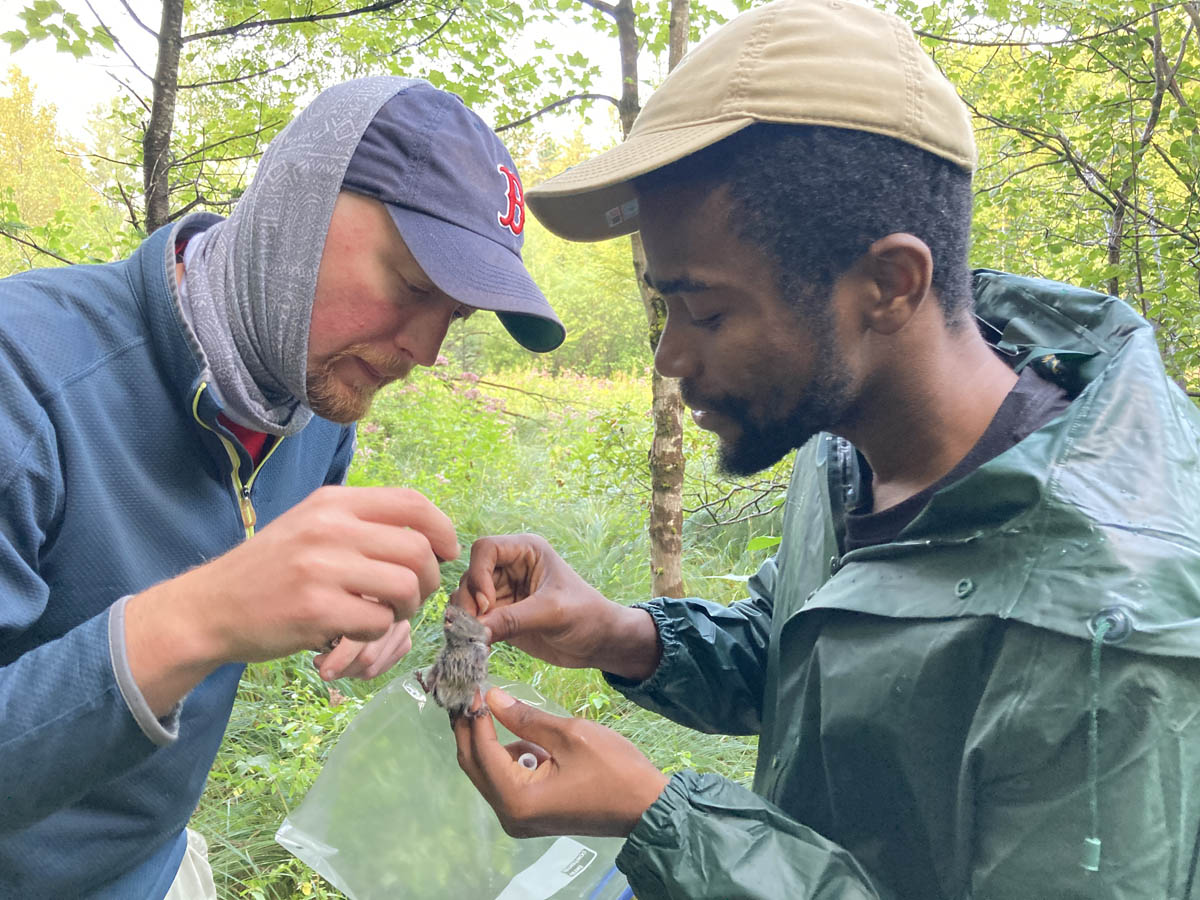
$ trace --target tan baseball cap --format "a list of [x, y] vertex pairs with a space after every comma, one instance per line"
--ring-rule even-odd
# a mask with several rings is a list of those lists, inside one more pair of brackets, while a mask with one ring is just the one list
[[756, 122], [820, 125], [867, 131], [909, 142], [972, 172], [977, 157], [969, 113], [952, 86], [922, 49], [910, 27], [897, 16], [844, 0], [776, 0], [736, 16], [689, 52], [648, 100], [624, 143], [526, 191], [527, 205], [549, 230], [571, 240], [595, 241], [630, 233], [639, 229], [638, 202], [631, 180], [696, 152]]

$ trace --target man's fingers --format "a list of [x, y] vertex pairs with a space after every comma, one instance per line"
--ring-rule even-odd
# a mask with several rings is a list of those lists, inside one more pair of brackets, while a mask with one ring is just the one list
[[449, 594], [449, 602], [463, 609], [476, 618], [487, 612], [493, 603], [488, 593], [482, 590], [474, 592], [467, 586], [467, 573], [464, 573], [458, 586]]
[[381, 638], [395, 623], [395, 613], [391, 606], [358, 597], [352, 597], [339, 604], [335, 613], [330, 616], [345, 637], [354, 641], [367, 642]]
[[374, 596], [390, 595], [386, 589], [389, 581], [377, 574], [385, 570], [369, 568], [372, 562], [409, 569], [416, 577], [421, 597], [427, 596], [437, 589], [442, 581], [437, 557], [428, 539], [416, 530], [387, 528], [368, 522], [360, 522], [348, 527], [344, 533], [349, 545], [359, 556], [360, 560], [343, 564], [339, 561], [341, 581], [346, 588], [352, 592]]
[[464, 715], [456, 718], [452, 723], [458, 750], [458, 763], [480, 793], [494, 806], [499, 793], [496, 788], [497, 782], [502, 784], [510, 778], [514, 763], [506, 750], [499, 742], [491, 716], [485, 715], [472, 718]]
[[431, 502], [417, 491], [404, 488], [376, 487], [353, 487], [336, 489], [351, 492], [349, 503], [356, 514], [363, 519], [394, 526], [404, 526], [414, 529], [426, 538], [438, 558], [445, 561], [457, 558], [460, 552], [454, 527], [450, 519]]
[[563, 742], [572, 720], [551, 714], [516, 700], [498, 688], [491, 688], [485, 698], [494, 717], [517, 737], [537, 744], [553, 753]]
[[[379, 676], [388, 670], [411, 649], [411, 624], [405, 620], [393, 624], [385, 636], [369, 642], [360, 642], [343, 639], [335, 650], [314, 660], [323, 679], [328, 681], [338, 678], [354, 678], [371, 679]], [[348, 646], [347, 653], [341, 654], [343, 646]]]
[[416, 573], [406, 566], [375, 560], [360, 560], [353, 571], [344, 572], [340, 585], [348, 594], [370, 597], [394, 612], [393, 618], [397, 620], [410, 618], [428, 594]]
[[[503, 544], [499, 538], [483, 538], [474, 542], [471, 548], [469, 565], [460, 580], [459, 589], [464, 600], [462, 605], [476, 617], [491, 608], [494, 603], [495, 592], [494, 575]], [[474, 610], [468, 604], [474, 605]]]
[[479, 622], [489, 630], [491, 643], [510, 640], [526, 632], [540, 631], [548, 624], [549, 610], [540, 609], [533, 594], [522, 602], [495, 607], [489, 612], [479, 617]]
[[341, 677], [346, 667], [353, 662], [360, 650], [365, 644], [359, 641], [343, 637], [331, 651], [321, 654], [314, 658], [314, 662], [322, 679], [328, 681]]

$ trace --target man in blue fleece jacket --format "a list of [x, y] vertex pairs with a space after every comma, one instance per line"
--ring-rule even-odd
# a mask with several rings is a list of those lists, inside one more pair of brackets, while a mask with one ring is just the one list
[[374, 677], [410, 649], [408, 618], [439, 583], [439, 563], [459, 553], [453, 525], [428, 499], [405, 489], [342, 487], [354, 448], [354, 426], [380, 387], [434, 361], [450, 322], [481, 308], [495, 310], [522, 345], [543, 352], [562, 342], [563, 328], [521, 264], [524, 200], [513, 162], [493, 132], [455, 97], [418, 80], [381, 77], [351, 81], [325, 91], [271, 143], [251, 186], [228, 219], [196, 213], [154, 233], [126, 260], [108, 265], [32, 271], [0, 281], [0, 793], [0, 897], [186, 897], [183, 876], [213, 883], [184, 831], [223, 735], [244, 664], [316, 648], [322, 677]]

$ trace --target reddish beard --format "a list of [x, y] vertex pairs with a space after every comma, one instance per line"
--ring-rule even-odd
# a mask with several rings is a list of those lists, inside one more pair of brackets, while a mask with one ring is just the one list
[[[351, 346], [328, 357], [310, 368], [306, 376], [307, 404], [318, 415], [331, 421], [344, 424], [356, 421], [365, 416], [379, 387], [407, 376], [411, 368], [411, 362], [404, 358], [381, 354], [367, 345]], [[340, 378], [335, 371], [337, 364], [346, 359], [354, 359], [364, 362], [384, 379], [380, 385], [348, 383]]]

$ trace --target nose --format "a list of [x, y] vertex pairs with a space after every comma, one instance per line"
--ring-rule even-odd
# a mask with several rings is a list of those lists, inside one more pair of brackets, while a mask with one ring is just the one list
[[399, 332], [396, 339], [397, 345], [409, 353], [417, 364], [426, 367], [434, 365], [458, 305], [457, 302], [447, 297], [443, 303], [432, 304], [409, 322], [407, 327]]
[[656, 349], [654, 360], [657, 371], [665, 377], [683, 378], [696, 376], [696, 365], [695, 354], [688, 344], [683, 328], [672, 324], [673, 318], [669, 313]]

